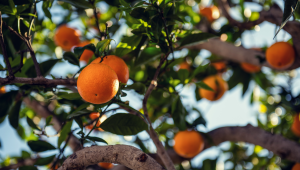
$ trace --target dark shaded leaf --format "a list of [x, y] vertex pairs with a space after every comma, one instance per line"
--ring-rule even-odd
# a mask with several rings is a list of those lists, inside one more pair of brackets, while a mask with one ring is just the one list
[[47, 142], [40, 140], [36, 141], [28, 141], [27, 143], [31, 150], [35, 152], [42, 152], [50, 150], [52, 150], [57, 149], [54, 146]]
[[50, 164], [54, 159], [56, 155], [52, 155], [52, 156], [41, 158], [37, 159], [37, 162], [36, 160], [35, 165], [37, 165], [41, 166]]
[[60, 135], [58, 139], [58, 143], [57, 145], [59, 149], [61, 144], [61, 143], [66, 140], [68, 136], [71, 131], [72, 121], [70, 121], [66, 123], [63, 127], [60, 133]]
[[99, 41], [96, 46], [96, 54], [100, 54], [99, 55], [105, 51], [105, 50], [112, 40], [113, 39], [104, 39], [106, 40]]
[[172, 117], [174, 121], [174, 125], [175, 123], [176, 127], [178, 127], [180, 131], [186, 130], [187, 127], [186, 126], [185, 119], [186, 111], [183, 105], [179, 96], [175, 96], [174, 101], [172, 104], [172, 110], [171, 108]]
[[140, 94], [144, 94], [145, 93], [147, 88], [143, 83], [137, 82], [136, 83], [129, 85], [128, 85], [123, 89], [125, 90], [129, 90], [133, 89], [135, 91]]
[[26, 119], [27, 120], [27, 124], [32, 128], [38, 130], [40, 130], [37, 126], [32, 120], [32, 118], [31, 120], [28, 116]]
[[101, 138], [97, 137], [87, 136], [86, 138], [93, 141], [98, 142], [102, 142], [103, 143], [108, 144], [106, 141]]
[[79, 65], [79, 59], [78, 58], [74, 53], [70, 52], [65, 52], [63, 55], [63, 59], [67, 60], [68, 62], [74, 65], [80, 66]]
[[8, 113], [9, 109], [13, 103], [13, 101], [18, 92], [16, 91], [11, 91], [6, 93], [5, 93], [1, 95], [0, 96], [0, 118], [1, 118], [5, 117]]
[[14, 129], [17, 129], [19, 124], [19, 117], [20, 109], [22, 102], [22, 100], [20, 100], [16, 102], [12, 107], [9, 113], [9, 116], [8, 116], [10, 124]]
[[178, 74], [178, 76], [182, 84], [184, 84], [189, 83], [185, 81], [190, 79], [188, 79], [189, 77], [189, 71], [185, 69], [181, 69], [177, 72]]
[[120, 4], [126, 7], [130, 8], [130, 4], [129, 4], [124, 0], [119, 0]]
[[38, 168], [34, 166], [23, 166], [18, 169], [20, 170], [38, 170]]
[[[48, 75], [51, 70], [54, 66], [59, 60], [60, 59], [52, 59], [45, 61], [39, 64], [40, 69], [42, 74], [42, 76], [44, 76]], [[29, 67], [25, 74], [29, 76], [27, 77], [35, 77], [37, 76], [36, 73], [34, 65], [31, 65], [30, 68]]]
[[194, 121], [192, 124], [192, 126], [203, 125], [206, 127], [206, 120], [201, 116], [200, 116], [195, 120]]
[[197, 34], [190, 34], [184, 37], [181, 41], [180, 47], [184, 46], [193, 45], [201, 42], [206, 41], [211, 38], [216, 37], [215, 35], [208, 33], [199, 33]]
[[95, 53], [96, 49], [95, 45], [93, 44], [89, 44], [83, 47], [75, 47], [74, 49], [74, 53], [78, 56], [80, 56], [77, 58], [81, 58], [80, 57], [84, 51], [85, 50], [89, 50]]
[[81, 99], [81, 97], [79, 93], [70, 93], [64, 92], [60, 92], [56, 95], [59, 97], [69, 100], [76, 100]]
[[89, 8], [93, 8], [93, 5], [87, 1], [83, 0], [60, 0], [58, 1], [62, 1], [70, 4], [74, 6], [74, 7], [87, 9]]
[[201, 81], [202, 82], [198, 82], [196, 83], [197, 87], [205, 89], [211, 91], [215, 91], [213, 89], [203, 82]]
[[148, 125], [140, 118], [137, 116], [130, 114], [119, 113], [111, 116], [103, 122], [101, 123], [100, 128], [101, 128], [106, 131], [116, 134], [121, 135], [135, 135], [140, 132], [148, 129]]
[[162, 54], [161, 49], [154, 47], [147, 47], [149, 48], [145, 48], [141, 53], [140, 56], [136, 59], [135, 64], [136, 67], [141, 65], [146, 64], [156, 59]]
[[45, 127], [46, 126], [50, 125], [50, 124], [52, 120], [53, 116], [51, 115], [52, 116], [48, 116], [46, 119]]

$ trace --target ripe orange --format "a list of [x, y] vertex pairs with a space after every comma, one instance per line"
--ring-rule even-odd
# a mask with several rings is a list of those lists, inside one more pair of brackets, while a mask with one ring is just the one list
[[100, 114], [99, 112], [94, 112], [90, 114], [89, 117], [92, 121], [93, 120], [99, 118]]
[[208, 21], [212, 22], [220, 17], [220, 13], [218, 7], [217, 7], [213, 5], [213, 6], [201, 8], [200, 6], [200, 14], [204, 16], [208, 19]]
[[100, 162], [98, 165], [103, 168], [105, 169], [109, 169], [113, 168], [114, 165], [112, 163]]
[[201, 152], [203, 150], [204, 146], [204, 141], [199, 133], [195, 131], [191, 131], [185, 130], [187, 131], [181, 131], [176, 134], [174, 138], [174, 141], [175, 143], [173, 147], [176, 153], [181, 156], [185, 158], [191, 158], [195, 156]]
[[85, 101], [95, 104], [101, 104], [105, 103], [109, 101], [117, 94], [119, 86], [119, 83], [117, 75], [114, 70], [105, 64], [99, 63], [91, 63], [83, 69], [78, 78], [77, 83], [78, 92]]
[[72, 28], [65, 26], [67, 25], [61, 25], [56, 31], [54, 37], [54, 41], [56, 45], [61, 47], [62, 49], [66, 51], [70, 51], [72, 47], [79, 44], [80, 42], [79, 36], [80, 36], [79, 32]]
[[186, 62], [182, 62], [184, 63], [179, 64], [179, 71], [181, 69], [185, 69], [189, 71], [191, 70], [190, 67], [190, 65]]
[[292, 169], [293, 170], [300, 170], [300, 163], [295, 163], [295, 164]]
[[241, 68], [245, 71], [249, 73], [256, 73], [260, 71], [262, 69], [258, 66], [247, 63], [241, 63]]
[[226, 63], [224, 62], [214, 62], [210, 64], [214, 67], [215, 67], [215, 68], [217, 71], [222, 73], [222, 72], [226, 71]]
[[[112, 68], [116, 73], [118, 77], [118, 80], [123, 83], [126, 84], [129, 78], [129, 71], [128, 67], [124, 61], [124, 60], [119, 57], [118, 57], [114, 55], [109, 55], [105, 57], [101, 63], [105, 64]], [[91, 62], [92, 63], [100, 63], [101, 59], [99, 56], [98, 58]]]
[[[101, 124], [101, 122], [99, 119], [96, 125], [96, 127], [97, 127], [99, 128], [96, 128], [93, 130], [104, 131], [103, 129], [98, 126], [102, 125]], [[95, 120], [92, 124], [86, 126], [86, 128], [90, 130], [93, 129], [94, 126], [96, 122]]]
[[2, 86], [0, 89], [0, 94], [2, 94], [6, 92], [5, 86]]
[[266, 50], [266, 59], [269, 64], [273, 67], [277, 69], [285, 69], [291, 66], [293, 63], [295, 59], [295, 52], [293, 46], [286, 42], [277, 42], [272, 45]]
[[202, 98], [206, 98], [206, 99], [211, 101], [215, 101], [221, 98], [228, 89], [227, 81], [226, 83], [221, 77], [217, 75], [213, 75], [213, 76], [206, 77], [203, 81], [203, 82], [214, 90], [215, 91], [211, 91], [201, 88], [199, 90], [199, 94]]
[[[82, 54], [79, 60], [81, 61], [85, 61], [83, 62], [88, 63], [88, 61], [92, 58], [94, 54], [93, 51], [86, 49], [85, 49]], [[77, 47], [83, 47], [91, 43], [88, 41], [84, 41], [77, 45]]]
[[299, 114], [296, 114], [294, 117], [294, 119], [291, 129], [294, 134], [299, 137], [300, 137], [300, 119]]

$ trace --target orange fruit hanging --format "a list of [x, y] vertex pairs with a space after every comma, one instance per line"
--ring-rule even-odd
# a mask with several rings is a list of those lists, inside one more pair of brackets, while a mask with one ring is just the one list
[[92, 120], [99, 118], [100, 114], [99, 112], [94, 112], [89, 114], [89, 118]]
[[207, 90], [202, 88], [199, 88], [199, 94], [201, 97], [211, 101], [215, 101], [220, 99], [228, 89], [227, 81], [226, 83], [221, 77], [217, 75], [213, 75], [213, 76], [206, 77], [203, 81], [204, 83], [214, 90], [214, 91]]
[[185, 158], [192, 158], [194, 157], [202, 151], [204, 147], [204, 141], [199, 133], [195, 131], [191, 131], [185, 130], [187, 131], [181, 131], [176, 134], [174, 138], [174, 141], [175, 143], [173, 147], [176, 153], [181, 156]]
[[105, 103], [109, 101], [117, 94], [119, 86], [119, 83], [117, 75], [113, 69], [107, 65], [106, 64], [98, 63], [91, 63], [83, 69], [79, 76], [77, 81], [77, 85], [78, 91], [80, 95], [85, 101], [95, 104], [101, 104]]
[[[128, 67], [122, 58], [118, 57], [114, 55], [109, 55], [105, 57], [101, 63], [104, 64], [105, 64], [112, 68], [116, 73], [118, 77], [118, 80], [123, 83], [126, 84], [129, 78], [129, 71]], [[92, 63], [100, 63], [101, 58], [99, 56], [98, 58], [91, 62]]]
[[190, 66], [191, 65], [186, 62], [182, 62], [184, 63], [179, 64], [179, 69], [177, 70], [185, 69], [189, 71], [191, 70]]
[[300, 163], [295, 163], [292, 169], [293, 170], [300, 170]]
[[220, 73], [222, 73], [226, 71], [226, 63], [224, 62], [214, 62], [210, 64]]
[[105, 169], [109, 169], [113, 168], [114, 165], [111, 163], [102, 162], [98, 163], [99, 166]]
[[213, 5], [214, 6], [207, 7], [203, 7], [205, 8], [200, 7], [200, 14], [207, 18], [209, 22], [212, 22], [220, 17], [220, 13], [218, 7], [217, 7]]
[[[93, 57], [94, 53], [93, 51], [86, 49], [85, 49], [80, 57], [80, 59], [78, 60], [83, 61], [86, 63], [88, 63], [91, 58]], [[78, 47], [83, 47], [91, 43], [88, 41], [85, 41], [81, 42], [81, 43], [76, 46]]]
[[260, 66], [253, 65], [248, 63], [241, 63], [240, 65], [243, 70], [249, 73], [256, 73], [260, 71], [261, 70]]
[[295, 57], [295, 52], [293, 46], [286, 42], [277, 42], [272, 45], [266, 50], [266, 59], [267, 61], [273, 68], [278, 69], [285, 69], [289, 67], [294, 63]]
[[294, 119], [291, 129], [294, 134], [299, 137], [300, 137], [300, 119], [299, 114], [296, 114], [294, 117]]
[[2, 94], [6, 92], [6, 90], [5, 86], [1, 86], [3, 87], [0, 87], [0, 94]]
[[79, 44], [80, 42], [80, 38], [79, 40], [80, 34], [80, 33], [74, 29], [69, 27], [65, 25], [61, 25], [63, 26], [58, 27], [55, 33], [54, 37], [54, 41], [56, 45], [61, 47], [62, 49], [66, 51], [70, 51], [72, 47]]

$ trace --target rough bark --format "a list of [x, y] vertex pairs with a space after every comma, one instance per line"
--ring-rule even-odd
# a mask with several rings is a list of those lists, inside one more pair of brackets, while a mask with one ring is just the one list
[[121, 164], [131, 169], [136, 170], [163, 170], [164, 168], [148, 155], [144, 153], [140, 150], [134, 147], [125, 145], [111, 145], [107, 146], [96, 146], [88, 147], [76, 152], [71, 155], [65, 160], [63, 164], [58, 170], [81, 169], [83, 169], [89, 165], [96, 164], [100, 162], [107, 162]]

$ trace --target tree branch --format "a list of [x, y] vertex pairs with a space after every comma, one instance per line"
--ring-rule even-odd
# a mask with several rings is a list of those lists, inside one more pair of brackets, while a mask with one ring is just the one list
[[27, 78], [17, 77], [13, 79], [5, 78], [0, 78], [0, 85], [10, 84], [17, 83], [27, 84], [36, 85], [56, 86], [59, 85], [69, 85], [76, 86], [77, 82], [76, 83], [76, 79], [47, 79], [43, 77], [31, 78]]
[[22, 160], [17, 162], [19, 163], [14, 164], [1, 168], [0, 169], [1, 170], [7, 170], [16, 169], [23, 166], [27, 166], [34, 165], [34, 163], [39, 159], [37, 158], [27, 158], [29, 159], [26, 159]]
[[110, 145], [108, 146], [96, 146], [88, 147], [76, 152], [71, 155], [65, 160], [63, 164], [58, 170], [79, 169], [83, 169], [89, 165], [96, 164], [100, 162], [107, 162], [120, 164], [124, 165], [129, 168], [135, 170], [163, 170], [164, 168], [148, 155], [144, 153], [140, 150], [134, 147], [125, 145]]

